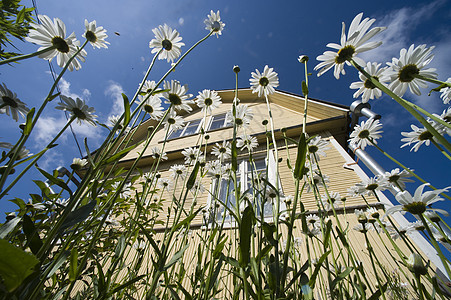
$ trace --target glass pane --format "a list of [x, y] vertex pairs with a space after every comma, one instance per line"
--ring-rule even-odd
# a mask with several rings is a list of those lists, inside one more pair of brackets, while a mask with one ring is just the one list
[[[231, 208], [231, 210], [234, 206], [235, 208], [236, 202], [234, 194], [234, 185], [232, 181], [231, 180], [229, 185], [229, 180], [222, 179], [224, 180], [221, 181], [221, 185], [218, 197], [224, 204], [227, 204], [227, 207]], [[216, 220], [221, 221], [223, 217], [223, 213], [224, 211], [227, 215], [225, 219], [226, 220], [230, 220], [231, 218], [230, 216], [221, 204], [220, 203], [220, 208], [219, 208]], [[239, 181], [239, 177], [237, 177], [238, 183]]]
[[[263, 179], [261, 178], [266, 178], [266, 162], [265, 158], [260, 158], [262, 159], [255, 160], [254, 163], [248, 162], [248, 170], [247, 174], [248, 178], [248, 182], [247, 186], [251, 195], [253, 193], [252, 178], [252, 170], [255, 181], [258, 173], [258, 178]], [[272, 207], [272, 203], [266, 201], [263, 209], [264, 217], [272, 217], [273, 215]], [[261, 204], [262, 202], [261, 195], [257, 195], [256, 199], [254, 199], [255, 203], [255, 207], [254, 207], [257, 216], [260, 216], [262, 211]], [[265, 182], [261, 181], [257, 184], [259, 184], [259, 188], [266, 186]]]
[[200, 119], [191, 122], [186, 126], [186, 130], [184, 131], [183, 136], [191, 135], [196, 133], [197, 129], [198, 128], [201, 121]]
[[221, 115], [216, 115], [212, 117], [213, 119], [210, 126], [209, 130], [219, 129], [220, 128], [225, 127], [225, 120], [226, 114], [219, 114]]
[[179, 137], [183, 131], [183, 128], [176, 131], [174, 131], [169, 135], [168, 139], [171, 139]]

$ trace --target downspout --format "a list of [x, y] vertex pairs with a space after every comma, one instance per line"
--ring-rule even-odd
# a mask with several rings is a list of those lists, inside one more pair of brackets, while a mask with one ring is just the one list
[[[437, 268], [437, 272], [444, 282], [449, 283], [449, 279], [446, 274], [446, 271], [435, 249], [419, 232], [414, 232], [411, 236], [412, 240], [414, 240], [419, 247]], [[351, 104], [350, 109], [352, 114], [351, 121], [351, 132], [356, 124], [358, 124], [359, 118], [363, 116], [369, 119], [380, 119], [381, 115], [377, 114], [372, 111], [369, 103], [362, 103], [359, 99]], [[385, 169], [381, 166], [365, 151], [359, 148], [356, 145], [348, 143], [348, 147], [365, 165], [374, 175], [381, 176], [385, 174]], [[394, 218], [400, 226], [404, 226], [410, 223], [402, 214], [398, 212], [393, 215]], [[389, 189], [394, 196], [401, 191], [397, 186], [392, 185]], [[384, 197], [380, 200], [385, 205], [393, 205], [390, 200]], [[440, 226], [446, 230], [444, 230], [449, 239], [451, 236], [451, 231], [445, 226]], [[442, 291], [447, 294], [448, 294], [446, 289]], [[381, 200], [385, 198], [386, 201]]]

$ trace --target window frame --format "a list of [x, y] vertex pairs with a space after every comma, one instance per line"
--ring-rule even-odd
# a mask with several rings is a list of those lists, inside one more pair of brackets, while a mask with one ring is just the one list
[[[276, 165], [272, 149], [269, 156], [263, 155], [256, 155], [253, 162], [263, 159], [265, 162], [265, 169], [267, 173], [267, 180], [274, 186], [276, 186], [275, 182], [276, 170]], [[248, 184], [251, 179], [247, 177], [250, 173], [248, 160], [245, 157], [238, 160], [238, 172], [237, 177], [240, 177], [239, 183], [241, 192], [247, 190]], [[213, 196], [219, 179], [213, 179], [211, 183], [207, 201], [207, 207], [210, 208], [216, 204], [216, 202]], [[213, 214], [209, 213], [209, 218], [206, 226], [211, 227], [213, 222], [219, 223], [222, 222], [222, 213], [224, 208], [217, 210], [215, 219], [213, 219]], [[224, 219], [224, 228], [232, 228], [237, 226], [236, 222], [229, 216]], [[286, 210], [286, 206], [284, 200], [283, 192], [281, 192], [279, 208], [280, 212]], [[273, 214], [269, 216], [264, 216], [264, 221], [268, 223], [274, 223]], [[279, 184], [279, 190], [282, 191], [282, 187], [279, 174], [278, 182]], [[219, 199], [226, 204], [227, 199]], [[233, 191], [233, 186], [229, 190]], [[241, 179], [245, 177], [245, 181]], [[230, 185], [234, 183], [230, 181]], [[230, 180], [224, 180], [227, 182]], [[258, 215], [259, 219], [260, 215]]]
[[[200, 129], [204, 122], [202, 117], [201, 119], [197, 119], [189, 121], [186, 121], [186, 123], [181, 129], [177, 130], [171, 130], [170, 134], [168, 134], [168, 136], [167, 140], [172, 140], [188, 136], [194, 135], [200, 132]], [[199, 121], [199, 123], [194, 133], [189, 134], [185, 135], [185, 133], [188, 127], [190, 127], [190, 124], [196, 122]], [[172, 137], [172, 135], [180, 130], [180, 134], [177, 136]]]

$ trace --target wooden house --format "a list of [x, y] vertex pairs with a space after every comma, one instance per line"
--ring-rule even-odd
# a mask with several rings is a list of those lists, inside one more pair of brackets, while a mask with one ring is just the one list
[[[269, 126], [265, 121], [269, 119], [266, 101], [252, 93], [252, 89], [238, 89], [239, 105], [246, 105], [252, 109], [253, 118], [245, 133], [257, 139], [259, 145], [252, 151], [255, 165], [251, 165], [247, 151], [238, 150], [238, 171], [237, 176], [243, 192], [249, 184], [251, 169], [263, 172], [269, 182], [278, 187], [280, 198], [279, 209], [288, 211], [292, 203], [286, 201], [295, 191], [290, 165], [293, 166], [296, 160], [297, 147], [296, 143], [302, 131], [304, 104], [304, 98], [287, 92], [277, 91], [268, 97], [274, 122], [278, 162], [274, 155], [274, 145], [266, 143], [272, 139], [268, 134]], [[366, 202], [360, 197], [347, 196], [348, 188], [368, 177], [356, 162], [347, 146], [352, 112], [349, 107], [320, 100], [309, 99], [306, 128], [309, 137], [317, 135], [329, 143], [319, 162], [321, 173], [327, 176], [329, 194], [340, 193], [341, 204], [335, 208], [337, 218], [343, 226], [349, 229], [359, 225], [358, 219], [353, 212], [358, 209], [365, 210], [370, 207], [374, 207], [383, 215], [381, 202], [388, 205], [392, 203], [382, 192], [377, 192], [379, 200], [373, 196], [366, 197]], [[189, 291], [194, 288], [189, 276], [194, 276], [199, 246], [204, 245], [210, 231], [212, 222], [223, 222], [223, 231], [226, 238], [223, 251], [233, 252], [238, 250], [239, 242], [233, 220], [222, 206], [225, 202], [233, 205], [233, 190], [224, 185], [219, 186], [218, 201], [212, 197], [212, 190], [221, 183], [209, 176], [203, 176], [197, 184], [198, 189], [193, 193], [188, 193], [186, 199], [179, 208], [174, 207], [173, 195], [178, 195], [185, 186], [189, 173], [175, 181], [170, 191], [164, 191], [159, 208], [158, 220], [152, 228], [152, 236], [157, 244], [163, 241], [169, 229], [174, 226], [173, 212], [178, 209], [187, 215], [191, 212], [198, 212], [189, 224], [189, 234], [183, 238], [174, 237], [173, 243], [182, 243], [183, 255], [179, 262], [183, 267], [185, 275], [179, 284]], [[161, 178], [171, 178], [171, 166], [185, 164], [184, 149], [201, 147], [207, 162], [217, 159], [210, 153], [214, 147], [233, 139], [233, 127], [226, 121], [226, 115], [231, 109], [235, 96], [235, 90], [218, 91], [223, 103], [210, 115], [206, 115], [196, 106], [192, 106], [193, 110], [183, 115], [185, 126], [177, 131], [166, 131], [162, 128], [156, 131], [150, 143], [142, 143], [120, 160], [118, 166], [129, 168], [140, 155], [137, 167], [144, 173], [151, 171], [156, 167], [156, 159], [152, 149], [157, 147], [166, 153], [168, 159], [159, 161], [157, 169]], [[385, 235], [371, 231], [367, 232], [372, 242], [373, 249], [386, 271], [399, 273], [399, 281], [407, 281], [413, 278], [395, 255], [395, 250]], [[364, 265], [367, 270], [372, 270], [366, 242], [361, 232], [349, 230], [349, 242], [356, 259]], [[443, 267], [430, 244], [417, 232], [409, 236], [413, 242], [433, 265], [444, 271]], [[323, 188], [320, 195], [304, 191], [300, 200], [308, 214], [316, 214], [322, 209], [318, 202], [324, 192]], [[230, 299], [234, 282], [225, 270], [217, 280], [218, 298]], [[136, 143], [146, 140], [158, 122], [149, 119], [134, 132], [132, 143]], [[306, 241], [298, 243], [299, 260], [304, 263], [307, 259]], [[266, 221], [271, 224], [271, 207], [253, 208], [259, 216], [263, 212]], [[346, 260], [347, 256], [336, 242], [332, 247], [336, 258]], [[302, 232], [302, 227], [299, 222], [292, 234], [295, 239], [302, 240], [307, 236]], [[281, 235], [279, 245], [282, 249], [287, 236], [286, 226], [281, 224], [278, 230]], [[153, 271], [150, 263], [140, 265], [139, 275]], [[374, 290], [377, 284], [374, 279], [373, 271], [368, 271], [369, 288]], [[394, 215], [395, 222], [401, 225], [406, 224], [406, 219], [399, 213]], [[147, 247], [143, 254], [148, 262], [154, 253], [152, 247]], [[409, 253], [406, 246], [401, 243], [397, 244], [405, 253]], [[149, 202], [157, 198], [156, 193], [149, 193]], [[326, 294], [316, 290], [317, 298], [322, 298]], [[314, 258], [319, 258], [321, 253], [309, 254]], [[135, 183], [137, 190], [142, 189], [142, 184]], [[317, 284], [316, 289], [325, 288], [321, 284]], [[146, 240], [145, 235], [136, 240]], [[162, 283], [160, 291], [165, 288]], [[242, 129], [237, 135], [243, 134]], [[193, 166], [188, 167], [191, 171]]]

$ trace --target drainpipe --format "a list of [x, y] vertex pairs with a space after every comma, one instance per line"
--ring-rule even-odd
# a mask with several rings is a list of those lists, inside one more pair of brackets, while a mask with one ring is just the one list
[[[363, 116], [369, 119], [381, 119], [380, 115], [373, 112], [369, 103], [362, 103], [359, 99], [351, 104], [350, 109], [352, 113], [351, 124], [351, 130], [353, 130], [354, 126], [358, 123], [359, 117]], [[365, 151], [357, 147], [353, 144], [348, 144], [348, 148], [364, 163], [373, 174], [381, 176], [385, 174], [385, 169], [381, 166]], [[449, 280], [442, 264], [434, 248], [427, 242], [426, 242], [429, 249], [422, 249], [431, 260], [433, 260], [437, 267], [437, 272], [444, 282], [448, 284]], [[401, 225], [408, 222], [401, 214], [397, 213], [400, 216], [395, 216], [395, 220]], [[394, 195], [401, 191], [397, 186], [391, 185], [390, 192]], [[451, 237], [451, 231], [441, 222], [442, 227], [448, 238]], [[417, 237], [412, 237], [416, 240], [420, 237], [424, 239], [419, 233], [416, 233]], [[447, 289], [441, 289], [444, 293], [450, 296]], [[420, 241], [420, 249], [424, 242]]]

